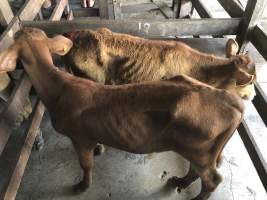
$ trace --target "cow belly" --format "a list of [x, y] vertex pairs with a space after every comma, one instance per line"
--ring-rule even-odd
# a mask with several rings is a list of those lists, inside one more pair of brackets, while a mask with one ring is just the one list
[[92, 127], [93, 133], [98, 142], [117, 148], [127, 151], [135, 153], [150, 153], [154, 147], [160, 139], [162, 131], [166, 125], [169, 119], [169, 114], [157, 112], [155, 113], [138, 113], [120, 110], [119, 112], [110, 112], [109, 115], [106, 111], [105, 115], [95, 117], [93, 121], [90, 123]]

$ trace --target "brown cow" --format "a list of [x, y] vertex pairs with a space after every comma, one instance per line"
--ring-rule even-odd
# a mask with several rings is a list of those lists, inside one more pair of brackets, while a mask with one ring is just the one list
[[57, 131], [70, 137], [78, 154], [84, 173], [82, 181], [76, 186], [83, 191], [90, 186], [92, 180], [93, 150], [97, 142], [130, 152], [140, 154], [167, 151], [171, 150], [180, 154], [191, 162], [189, 174], [184, 178], [175, 179], [178, 187], [185, 188], [200, 176], [202, 183], [202, 189], [200, 193], [195, 199], [207, 199], [216, 188], [222, 179], [216, 168], [217, 160], [221, 152], [241, 121], [244, 110], [242, 99], [236, 94], [223, 90], [219, 90], [185, 76], [180, 76], [164, 81], [145, 82], [137, 84], [129, 84], [118, 86], [105, 85], [77, 77], [56, 68], [53, 63], [51, 53], [66, 54], [72, 46], [72, 41], [62, 36], [57, 36], [49, 39], [44, 32], [38, 29], [25, 28], [15, 34], [15, 43], [5, 51], [0, 53], [0, 72], [14, 70], [17, 58], [21, 59], [37, 93], [45, 105], [50, 115], [53, 126]]
[[224, 58], [200, 52], [181, 42], [173, 41], [168, 41], [150, 40], [125, 34], [115, 33], [105, 28], [102, 28], [95, 31], [91, 30], [84, 30], [71, 32], [64, 34], [73, 41], [74, 45], [70, 52], [63, 57], [63, 61], [68, 69], [78, 76], [86, 77], [96, 81], [108, 84], [123, 84], [143, 81], [167, 79], [180, 74], [184, 74], [220, 89], [235, 90], [245, 99], [251, 99], [255, 96], [254, 85], [256, 78], [255, 65], [247, 55], [236, 55], [238, 48], [237, 43], [232, 39], [228, 41], [226, 48], [226, 54], [231, 58]]

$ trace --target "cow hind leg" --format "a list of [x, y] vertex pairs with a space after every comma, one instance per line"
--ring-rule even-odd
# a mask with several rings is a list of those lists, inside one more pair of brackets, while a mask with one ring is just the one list
[[91, 186], [92, 182], [92, 169], [93, 165], [94, 149], [96, 145], [97, 144], [93, 142], [89, 144], [88, 143], [86, 144], [87, 145], [74, 142], [73, 143], [73, 144], [78, 155], [79, 160], [81, 168], [83, 169], [83, 177], [81, 181], [76, 185], [74, 187], [75, 192], [79, 192], [77, 193], [83, 192]]
[[209, 198], [212, 193], [222, 181], [222, 177], [221, 176], [215, 168], [213, 169], [208, 169], [203, 173], [200, 175], [201, 179], [202, 189], [201, 187], [201, 192], [194, 198], [191, 200], [205, 200]]
[[190, 165], [189, 170], [185, 177], [181, 178], [175, 177], [171, 177], [173, 178], [169, 179], [169, 184], [173, 185], [173, 186], [177, 187], [177, 191], [180, 192], [181, 192], [181, 190], [186, 188], [192, 184], [193, 182], [199, 178], [199, 176], [195, 171], [193, 168], [191, 162]]

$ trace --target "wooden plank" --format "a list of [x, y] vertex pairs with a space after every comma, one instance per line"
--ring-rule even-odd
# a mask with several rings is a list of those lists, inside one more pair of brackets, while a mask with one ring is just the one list
[[73, 11], [73, 15], [75, 18], [84, 17], [94, 17], [99, 16], [99, 9], [97, 8], [81, 8], [77, 9], [74, 9]]
[[1, 0], [0, 3], [0, 24], [3, 26], [7, 26], [10, 22], [14, 16], [9, 4], [8, 0]]
[[146, 12], [151, 10], [158, 9], [158, 6], [155, 4], [150, 2], [150, 3], [139, 4], [126, 6], [122, 6], [121, 11], [122, 9], [122, 13], [126, 13], [128, 14], [135, 13], [139, 13]]
[[69, 15], [71, 11], [69, 3], [69, 1], [67, 0], [66, 7], [64, 9], [64, 13], [67, 17]]
[[8, 26], [6, 30], [0, 37], [0, 51], [9, 47], [13, 42], [13, 35], [18, 31], [20, 27], [19, 24], [19, 20], [33, 20], [38, 13], [41, 8], [42, 4], [45, 1], [43, 0], [28, 0], [24, 5], [18, 12], [17, 15], [17, 17], [14, 17]]
[[113, 0], [114, 15], [114, 18], [117, 19], [122, 19], [122, 17], [121, 4], [120, 0]]
[[64, 9], [66, 6], [68, 2], [67, 0], [59, 0], [56, 5], [49, 19], [51, 20], [56, 19], [60, 19], [64, 11]]
[[256, 110], [251, 102], [246, 102], [246, 110], [243, 122], [242, 123], [238, 129], [238, 131], [245, 145], [247, 150], [261, 180], [266, 191], [267, 191], [267, 162], [266, 164], [267, 158], [267, 150], [266, 146], [267, 142], [267, 129], [265, 125], [258, 114]]
[[108, 1], [106, 0], [99, 0], [99, 14], [101, 19], [107, 19], [109, 18], [108, 11]]
[[159, 9], [162, 13], [167, 19], [171, 19], [174, 18], [174, 14], [170, 7], [163, 1], [161, 0], [152, 0], [153, 3], [158, 6]]
[[15, 198], [21, 182], [26, 166], [31, 153], [32, 147], [36, 137], [38, 131], [37, 131], [40, 125], [45, 109], [45, 108], [41, 101], [38, 101], [36, 108], [34, 109], [33, 116], [31, 120], [30, 125], [26, 133], [27, 135], [23, 146], [21, 150], [19, 158], [16, 165], [15, 170], [14, 170], [4, 195], [4, 200], [14, 200]]
[[249, 38], [252, 43], [263, 57], [267, 60], [267, 32], [261, 25], [257, 25], [253, 30], [249, 36]]
[[[134, 0], [136, 1], [129, 0], [131, 1], [127, 0], [120, 0], [122, 4], [122, 6], [133, 6], [139, 4], [151, 3], [151, 0]], [[170, 8], [172, 5], [172, 0], [164, 0], [168, 5]]]
[[267, 4], [267, 1], [265, 0], [248, 0], [243, 19], [241, 25], [240, 23], [239, 33], [236, 38], [236, 39], [240, 46], [240, 52], [244, 52], [246, 48], [248, 41], [248, 36], [250, 33], [255, 27], [259, 21], [263, 13], [263, 11]]
[[173, 0], [173, 2], [172, 6], [174, 14], [174, 18], [178, 18], [179, 15], [180, 3], [181, 0]]
[[260, 83], [256, 83], [256, 88], [255, 86], [256, 94], [256, 95], [253, 100], [253, 104], [254, 104], [257, 110], [265, 124], [267, 125], [267, 97], [263, 89], [262, 88]]
[[194, 0], [193, 2], [192, 0], [193, 7], [194, 7], [201, 18], [212, 18], [212, 14], [211, 14], [203, 3], [202, 0]]
[[14, 87], [14, 85], [13, 81], [12, 81], [7, 73], [3, 73], [1, 74], [0, 75], [0, 98], [4, 100], [4, 101], [8, 101], [8, 98], [10, 97], [10, 93], [11, 94]]
[[240, 3], [235, 0], [218, 0], [218, 1], [229, 15], [234, 18], [238, 18], [243, 16], [244, 12], [244, 9]]
[[106, 27], [116, 32], [128, 33], [131, 34], [150, 37], [163, 37], [179, 35], [229, 35], [236, 34], [237, 32], [240, 21], [240, 19], [235, 18], [233, 19], [187, 19], [165, 20], [102, 20], [78, 19], [71, 21], [52, 22], [46, 21], [26, 21], [22, 22], [22, 26], [34, 27], [43, 29], [47, 34], [63, 33], [75, 29], [95, 29], [103, 27]]
[[19, 19], [16, 17], [14, 17], [11, 21], [7, 28], [6, 29], [2, 34], [0, 37], [0, 51], [2, 51], [7, 48], [14, 42], [13, 37], [16, 31], [17, 32], [20, 28]]
[[108, 17], [109, 15], [108, 19], [115, 19], [114, 12], [113, 0], [107, 0], [108, 2]]
[[19, 82], [13, 91], [5, 106], [3, 110], [0, 114], [0, 156], [9, 138], [13, 128], [15, 124], [15, 121], [17, 117], [21, 112], [22, 111], [26, 101], [28, 97], [29, 92], [31, 88], [31, 84], [29, 79], [27, 75], [24, 73], [21, 78]]
[[179, 14], [179, 18], [190, 18], [193, 10], [192, 3], [192, 1], [188, 0], [181, 0]]
[[20, 20], [30, 20], [34, 19], [37, 14], [41, 8], [44, 1], [45, 0], [28, 0], [28, 1], [24, 3], [24, 4], [18, 12], [17, 15], [18, 16]]
[[71, 9], [67, 17], [67, 20], [73, 20], [74, 18], [73, 11]]

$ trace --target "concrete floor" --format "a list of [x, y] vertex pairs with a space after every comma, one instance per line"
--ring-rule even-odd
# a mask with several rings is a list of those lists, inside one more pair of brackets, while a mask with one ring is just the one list
[[[45, 146], [43, 150], [39, 151], [33, 151], [29, 161], [16, 199], [21, 200], [72, 200], [76, 199], [85, 200], [89, 199], [94, 200], [182, 200], [189, 199], [197, 195], [200, 190], [200, 181], [198, 180], [188, 188], [180, 193], [166, 184], [168, 179], [173, 176], [181, 177], [185, 175], [188, 169], [188, 162], [178, 155], [172, 152], [168, 152], [150, 155], [138, 155], [132, 154], [107, 147], [106, 152], [101, 156], [95, 158], [95, 165], [93, 171], [93, 186], [85, 193], [78, 195], [73, 194], [72, 186], [80, 181], [82, 174], [75, 152], [69, 139], [55, 132], [51, 125], [48, 114], [46, 114], [43, 120], [41, 127], [45, 140]], [[215, 200], [262, 200], [267, 199], [266, 193], [257, 174], [242, 142], [237, 132], [231, 139], [224, 150], [224, 157], [222, 166], [219, 170], [224, 179], [210, 199]], [[15, 129], [8, 143], [8, 145], [0, 159], [0, 194], [3, 190], [14, 167], [18, 153], [25, 137], [24, 132], [28, 122], [25, 122], [22, 127]], [[216, 40], [210, 41], [209, 45], [203, 45], [200, 40], [195, 39], [190, 45], [200, 47], [202, 51], [211, 52], [217, 52], [215, 53], [223, 55], [224, 45]], [[155, 13], [150, 13], [145, 16], [155, 16]], [[161, 17], [156, 10], [157, 19]]]

